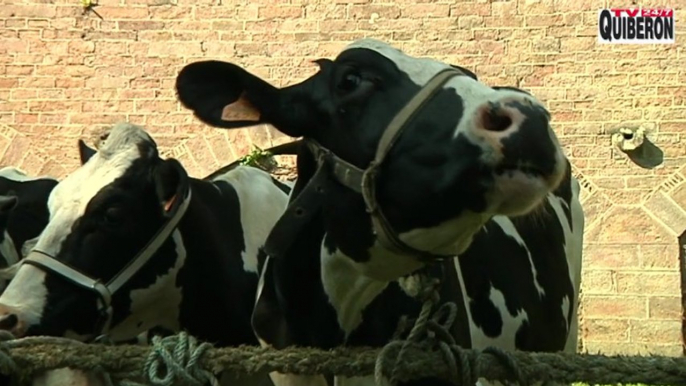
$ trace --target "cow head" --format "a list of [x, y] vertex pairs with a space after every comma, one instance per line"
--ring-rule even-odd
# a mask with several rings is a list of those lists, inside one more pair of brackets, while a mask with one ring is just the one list
[[[365, 38], [348, 46], [335, 60], [321, 59], [316, 61], [320, 71], [301, 83], [279, 89], [234, 64], [218, 61], [200, 61], [188, 65], [179, 73], [176, 84], [179, 100], [202, 121], [212, 126], [229, 129], [267, 123], [288, 135], [313, 140], [341, 159], [361, 169], [368, 167], [389, 124], [411, 99], [440, 72], [451, 67], [462, 73], [452, 77], [408, 119], [403, 122], [403, 131], [390, 148], [377, 174], [375, 198], [388, 223], [403, 242], [416, 250], [454, 256], [468, 247], [474, 234], [494, 215], [516, 216], [530, 213], [560, 182], [566, 166], [564, 156], [550, 125], [550, 116], [542, 104], [526, 92], [510, 87], [490, 87], [480, 82], [475, 75], [465, 69], [435, 60], [410, 56], [380, 41]], [[422, 266], [412, 256], [391, 252], [377, 242], [361, 194], [334, 182], [326, 197], [324, 216], [328, 236], [340, 250], [357, 262], [360, 270], [377, 278], [393, 279]], [[296, 196], [313, 174], [315, 159], [305, 151], [299, 155], [299, 179], [294, 191]]]
[[[136, 263], [138, 257], [171, 216], [170, 204], [188, 201], [179, 195], [188, 184], [187, 174], [177, 160], [161, 160], [154, 140], [142, 129], [128, 124], [117, 124], [111, 131], [107, 139], [97, 151], [80, 142], [82, 165], [56, 185], [48, 200], [50, 219], [31, 252], [22, 262], [10, 284], [0, 298], [0, 328], [11, 331], [15, 336], [36, 335], [66, 336], [86, 340], [103, 331], [93, 330], [97, 324], [110, 328], [112, 339], [129, 339], [158, 324], [159, 319], [177, 311], [181, 295], [176, 283], [177, 273], [183, 264], [185, 251], [178, 232], [153, 250], [149, 260], [132, 272], [127, 270]], [[110, 284], [122, 272], [130, 273], [116, 291], [109, 287], [111, 299], [103, 299], [102, 292], [88, 289], [89, 284], [97, 283], [97, 288]]]

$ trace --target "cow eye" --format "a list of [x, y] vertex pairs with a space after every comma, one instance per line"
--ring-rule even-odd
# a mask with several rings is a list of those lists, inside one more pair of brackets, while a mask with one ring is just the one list
[[359, 86], [362, 81], [361, 77], [356, 71], [352, 71], [345, 74], [342, 78], [338, 85], [338, 90], [345, 92], [350, 92], [355, 90]]
[[124, 217], [124, 213], [121, 207], [110, 207], [105, 211], [104, 215], [104, 219], [107, 224], [112, 225], [117, 225], [122, 222]]

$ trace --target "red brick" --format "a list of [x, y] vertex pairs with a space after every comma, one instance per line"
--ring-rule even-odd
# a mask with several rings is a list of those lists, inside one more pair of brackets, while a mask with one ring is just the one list
[[665, 319], [680, 320], [682, 317], [682, 300], [680, 296], [666, 296], [664, 297], [650, 297], [648, 305], [649, 309], [649, 317], [652, 319]]
[[636, 318], [643, 319], [647, 317], [647, 301], [641, 298], [624, 296], [587, 295], [584, 295], [584, 302], [583, 309], [584, 317], [597, 318]]
[[639, 321], [630, 321], [630, 341], [633, 343], [651, 343], [649, 344], [672, 343], [682, 341], [682, 324], [681, 320], [666, 321], [644, 320]]
[[401, 8], [395, 5], [352, 5], [348, 11], [351, 19], [362, 20], [368, 20], [374, 18], [397, 19], [401, 16]]
[[618, 293], [635, 294], [668, 295], [680, 291], [680, 278], [679, 273], [647, 273], [643, 272], [639, 273], [619, 272], [616, 275]]
[[328, 4], [326, 3], [320, 4], [314, 3], [316, 4], [307, 4], [303, 7], [304, 9], [304, 17], [308, 19], [319, 20], [330, 20], [345, 19], [347, 16], [347, 11], [348, 7], [344, 4]]
[[9, 65], [5, 67], [4, 74], [11, 76], [27, 76], [33, 74], [35, 70], [35, 65]]
[[43, 19], [48, 18], [56, 17], [56, 7], [48, 4], [40, 5], [5, 5], [0, 8], [0, 19], [5, 19], [17, 17], [28, 17], [36, 19], [41, 18]]
[[525, 0], [518, 3], [518, 14], [525, 15], [550, 14], [555, 12], [553, 4], [553, 0]]
[[281, 18], [297, 18], [303, 16], [303, 8], [300, 6], [295, 6], [287, 5], [289, 6], [279, 5], [269, 5], [265, 6], [258, 7], [258, 18], [262, 19]]
[[402, 8], [402, 13], [403, 17], [408, 18], [431, 18], [446, 17], [450, 16], [451, 8], [450, 4], [442, 4], [432, 3], [418, 4], [411, 5], [407, 5]]
[[582, 286], [584, 294], [609, 294], [616, 293], [614, 274], [612, 270], [588, 270], [588, 269], [583, 272], [582, 282]]
[[36, 112], [41, 112], [45, 111], [52, 112], [77, 112], [81, 111], [81, 102], [77, 101], [32, 101], [28, 103], [28, 107], [29, 111]]
[[138, 7], [128, 6], [124, 7], [112, 6], [107, 6], [103, 5], [96, 8], [98, 13], [108, 20], [119, 20], [140, 19], [144, 19], [148, 17], [148, 7]]
[[107, 114], [105, 113], [79, 113], [77, 114], [69, 114], [69, 123], [72, 124], [86, 125], [101, 124], [113, 124], [117, 122], [126, 120], [126, 114], [120, 113]]
[[595, 47], [597, 43], [597, 39], [591, 38], [565, 37], [560, 38], [561, 44], [561, 48], [562, 52], [571, 52], [588, 51], [592, 51]]
[[629, 342], [629, 321], [625, 320], [612, 320], [602, 319], [586, 318], [583, 323], [584, 335], [584, 339], [595, 341], [614, 342]]
[[641, 251], [638, 245], [617, 245], [587, 244], [584, 249], [585, 261], [584, 265], [588, 268], [606, 268], [610, 269], [637, 268], [641, 266], [640, 253]]
[[678, 256], [678, 246], [676, 243], [664, 244], [658, 244], [654, 242], [653, 243], [639, 246], [639, 254], [641, 267], [651, 269], [668, 269], [672, 270], [677, 269], [679, 265]]

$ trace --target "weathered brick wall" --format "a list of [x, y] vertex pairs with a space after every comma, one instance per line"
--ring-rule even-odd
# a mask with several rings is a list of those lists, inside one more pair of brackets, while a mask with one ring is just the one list
[[[263, 147], [287, 140], [267, 127], [225, 132], [204, 127], [174, 101], [173, 79], [181, 65], [200, 58], [219, 58], [235, 61], [282, 86], [300, 80], [316, 70], [310, 59], [332, 56], [353, 39], [368, 36], [391, 41], [411, 54], [428, 55], [473, 69], [488, 84], [521, 86], [541, 98], [552, 111], [557, 132], [584, 185], [583, 197], [587, 215], [582, 336], [584, 350], [622, 353], [647, 352], [681, 354], [682, 347], [677, 235], [686, 229], [686, 53], [684, 45], [602, 46], [596, 43], [597, 9], [609, 1], [573, 0], [438, 1], [308, 0], [275, 1], [183, 0], [102, 0], [97, 10], [104, 20], [91, 13], [83, 15], [79, 0], [1, 0], [0, 24], [0, 165], [18, 165], [33, 174], [64, 175], [77, 166], [76, 139], [124, 118], [147, 126], [167, 154], [180, 158], [194, 175], [201, 175], [246, 153], [253, 141]], [[623, 125], [641, 125], [664, 154], [664, 162], [654, 169], [641, 168], [611, 146], [610, 132]], [[685, 39], [686, 13], [677, 10], [677, 43]], [[639, 2], [638, 6], [677, 5], [673, 2]], [[632, 2], [611, 0], [608, 5], [625, 7]]]

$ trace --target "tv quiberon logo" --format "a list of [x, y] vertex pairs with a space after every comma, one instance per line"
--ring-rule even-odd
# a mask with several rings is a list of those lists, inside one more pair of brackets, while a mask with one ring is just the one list
[[598, 16], [598, 42], [606, 44], [673, 44], [675, 40], [674, 9], [626, 8], [600, 9]]

